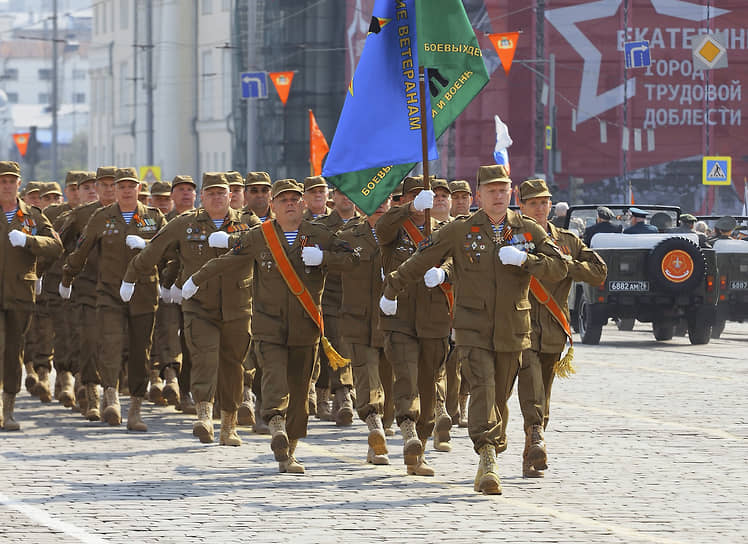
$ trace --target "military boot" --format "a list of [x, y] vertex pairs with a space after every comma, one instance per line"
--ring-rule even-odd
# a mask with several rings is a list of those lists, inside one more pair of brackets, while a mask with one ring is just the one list
[[300, 474], [304, 474], [305, 470], [302, 464], [295, 458], [294, 453], [298, 442], [297, 440], [289, 441], [288, 452], [288, 458], [284, 461], [279, 461], [279, 473]]
[[390, 461], [388, 455], [384, 454], [376, 454], [374, 449], [372, 447], [368, 447], [367, 456], [366, 462], [375, 465], [389, 465]]
[[30, 394], [34, 395], [33, 391], [38, 382], [38, 376], [35, 370], [31, 361], [24, 362], [26, 372], [25, 385], [26, 389]]
[[316, 415], [317, 404], [317, 400], [316, 389], [314, 383], [311, 383], [308, 396], [308, 409], [309, 415]]
[[2, 392], [2, 426], [5, 431], [19, 431], [21, 427], [19, 423], [15, 421], [14, 416], [15, 394]]
[[86, 392], [86, 397], [88, 408], [84, 415], [90, 421], [100, 421], [98, 384], [91, 384], [86, 384], [85, 390]]
[[134, 431], [143, 432], [147, 431], [147, 426], [141, 416], [141, 410], [143, 399], [143, 397], [139, 397], [131, 396], [127, 419], [127, 429]]
[[61, 404], [68, 408], [72, 407], [75, 402], [75, 397], [74, 380], [71, 371], [64, 371], [59, 373], [60, 377], [61, 389], [58, 399]]
[[40, 367], [37, 372], [38, 380], [33, 392], [34, 395], [39, 397], [41, 402], [47, 403], [52, 401], [52, 394], [50, 388], [50, 381], [49, 370], [45, 367]]
[[164, 373], [165, 383], [163, 389], [163, 397], [168, 405], [177, 406], [180, 401], [180, 390], [178, 382], [178, 374], [176, 369], [172, 365], [165, 368]]
[[238, 409], [238, 424], [246, 426], [252, 426], [256, 422], [254, 410], [254, 396], [250, 387], [245, 385], [243, 389], [242, 401]]
[[167, 404], [166, 400], [164, 399], [163, 392], [164, 386], [158, 369], [151, 369], [149, 380], [149, 389], [148, 398], [154, 405], [163, 406]]
[[316, 417], [323, 421], [333, 421], [331, 409], [329, 403], [329, 389], [323, 388], [317, 388], [316, 391], [317, 402], [316, 411]]
[[289, 440], [286, 432], [285, 423], [285, 417], [280, 415], [275, 415], [269, 420], [268, 425], [271, 435], [271, 448], [274, 454], [275, 460], [279, 461], [286, 461], [289, 457]]
[[371, 412], [365, 419], [369, 432], [368, 437], [368, 444], [376, 455], [384, 455], [388, 454], [385, 435], [382, 423], [381, 416], [375, 412]]
[[403, 437], [403, 451], [404, 463], [407, 465], [417, 465], [419, 456], [423, 455], [424, 450], [422, 442], [417, 435], [415, 422], [410, 419], [404, 419], [400, 425], [401, 433]]
[[460, 428], [464, 428], [468, 427], [468, 403], [469, 395], [459, 395], [459, 418], [458, 425]]
[[547, 454], [544, 439], [544, 433], [541, 425], [533, 425], [525, 430], [526, 439], [525, 442], [525, 448], [523, 452], [523, 476], [535, 478], [543, 477], [542, 471], [547, 469]]
[[348, 426], [352, 425], [354, 413], [353, 408], [353, 404], [349, 387], [343, 386], [335, 392], [336, 405], [339, 407], [335, 415], [335, 421], [337, 426]]
[[474, 482], [474, 491], [486, 494], [501, 494], [502, 491], [498, 474], [498, 467], [496, 459], [496, 450], [494, 446], [490, 444], [486, 444], [480, 448], [479, 452], [480, 458], [478, 470]]
[[434, 476], [434, 471], [432, 467], [427, 463], [425, 456], [425, 452], [426, 440], [422, 440], [421, 442], [424, 453], [419, 456], [414, 464], [408, 464], [406, 468], [408, 475], [429, 476]]
[[193, 425], [193, 435], [198, 437], [201, 443], [212, 443], [214, 440], [214, 430], [212, 418], [213, 406], [212, 402], [198, 402], [196, 405], [196, 411], [198, 418]]
[[433, 433], [434, 450], [442, 452], [449, 452], [452, 448], [450, 442], [450, 431], [452, 424], [452, 420], [447, 411], [444, 402], [437, 400], [435, 408], [435, 425]]
[[186, 389], [180, 388], [180, 403], [177, 409], [188, 415], [196, 415], [197, 413], [196, 406], [190, 392]]
[[86, 394], [86, 388], [82, 381], [79, 373], [76, 373], [74, 379], [75, 403], [73, 409], [78, 409], [84, 417], [88, 409], [88, 404]]
[[104, 396], [104, 409], [102, 413], [102, 419], [110, 425], [115, 426], [121, 424], [121, 408], [118, 396], [118, 391], [116, 387], [110, 387], [105, 387], [103, 398]]
[[219, 438], [219, 445], [235, 446], [239, 446], [242, 444], [242, 440], [238, 435], [236, 430], [237, 416], [237, 412], [233, 411], [225, 411], [221, 410], [221, 426]]

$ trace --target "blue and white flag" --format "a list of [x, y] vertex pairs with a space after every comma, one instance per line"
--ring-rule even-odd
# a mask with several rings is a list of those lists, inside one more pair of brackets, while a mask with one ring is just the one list
[[502, 122], [498, 115], [495, 115], [496, 141], [494, 153], [494, 158], [497, 165], [505, 165], [508, 174], [510, 174], [510, 169], [508, 149], [511, 146], [513, 142], [509, 135], [508, 128], [506, 124]]

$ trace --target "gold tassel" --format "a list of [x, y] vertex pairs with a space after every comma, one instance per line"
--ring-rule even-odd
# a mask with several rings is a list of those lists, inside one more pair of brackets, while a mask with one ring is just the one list
[[343, 357], [338, 353], [326, 337], [322, 336], [321, 340], [322, 346], [329, 363], [331, 367], [335, 370], [341, 369], [350, 364], [350, 360]]
[[571, 345], [563, 358], [555, 363], [554, 367], [554, 371], [555, 375], [561, 378], [567, 378], [571, 377], [571, 375], [576, 373], [576, 369], [572, 364], [574, 354], [574, 350]]

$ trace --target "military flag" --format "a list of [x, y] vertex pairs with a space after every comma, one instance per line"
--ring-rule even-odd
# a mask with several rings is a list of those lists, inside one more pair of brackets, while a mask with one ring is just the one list
[[321, 175], [322, 168], [322, 164], [324, 157], [329, 151], [329, 147], [324, 135], [318, 125], [312, 110], [309, 108], [310, 142], [310, 156], [311, 176], [317, 176]]

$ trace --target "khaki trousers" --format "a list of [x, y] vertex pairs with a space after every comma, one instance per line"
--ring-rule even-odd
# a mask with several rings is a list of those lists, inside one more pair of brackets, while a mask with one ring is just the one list
[[453, 417], [457, 415], [460, 409], [459, 402], [459, 396], [470, 395], [470, 385], [463, 375], [462, 367], [462, 363], [459, 356], [459, 352], [456, 347], [451, 350], [445, 365], [446, 381], [446, 391], [445, 395], [447, 412]]
[[471, 386], [468, 414], [468, 431], [476, 452], [485, 445], [489, 444], [499, 448], [504, 424], [501, 412], [505, 410], [522, 358], [522, 352], [497, 352], [475, 347], [458, 347], [463, 365], [463, 370]]
[[555, 363], [560, 359], [562, 353], [542, 353], [529, 349], [522, 353], [522, 365], [518, 374], [518, 393], [521, 411], [523, 416], [525, 429], [535, 425], [541, 425], [546, 428], [549, 418], [549, 413], [551, 390], [555, 375], [554, 370]]
[[88, 304], [77, 304], [81, 316], [79, 328], [79, 364], [82, 382], [85, 384], [101, 384], [101, 379], [98, 372], [97, 363], [100, 350], [99, 347], [100, 339], [97, 321], [97, 311], [95, 307]]
[[57, 372], [68, 371], [73, 372], [72, 344], [73, 340], [72, 335], [73, 323], [77, 324], [75, 313], [71, 310], [72, 306], [69, 302], [62, 299], [56, 294], [47, 294], [47, 305], [49, 314], [52, 319], [53, 334], [52, 332], [54, 361], [54, 367]]
[[379, 362], [379, 375], [384, 391], [384, 407], [382, 419], [384, 428], [391, 427], [395, 419], [394, 394], [394, 377], [391, 363], [386, 356], [382, 356]]
[[191, 391], [195, 402], [213, 402], [217, 397], [221, 410], [232, 412], [237, 411], [241, 402], [243, 378], [242, 373], [242, 363], [249, 348], [249, 317], [227, 321], [215, 320], [191, 313], [185, 313], [184, 318], [186, 342], [192, 358], [191, 380]]
[[273, 416], [281, 415], [286, 417], [286, 430], [289, 440], [304, 438], [307, 434], [308, 414], [308, 396], [311, 380], [312, 369], [317, 356], [318, 344], [307, 346], [289, 346], [254, 340], [253, 344], [258, 363], [262, 371], [262, 418], [267, 424]]
[[51, 371], [54, 354], [54, 337], [55, 333], [49, 299], [50, 295], [46, 293], [42, 293], [37, 299], [33, 326], [29, 331], [34, 337], [35, 348], [33, 354], [33, 366], [35, 370], [45, 368]]
[[384, 333], [385, 353], [392, 365], [394, 376], [394, 391], [395, 415], [399, 426], [406, 418], [415, 421], [418, 435], [422, 440], [427, 439], [433, 432], [435, 421], [434, 415], [437, 385], [448, 350], [448, 338], [418, 338], [401, 333], [388, 331]]
[[[315, 381], [317, 387], [324, 389], [329, 388], [333, 394], [342, 387], [352, 388], [354, 383], [353, 373], [350, 364], [344, 367], [336, 370], [332, 369], [326, 356], [323, 350], [318, 350], [318, 357], [319, 371], [317, 379]], [[341, 345], [343, 342], [338, 333], [337, 316], [324, 316], [325, 335], [331, 343], [336, 349], [342, 349]]]
[[31, 320], [31, 312], [27, 310], [0, 310], [0, 378], [3, 391], [10, 394], [16, 394], [20, 391], [23, 371], [23, 352], [24, 338], [29, 328]]
[[379, 368], [384, 364], [389, 365], [383, 349], [357, 343], [350, 343], [345, 346], [345, 353], [350, 357], [353, 376], [356, 386], [356, 396], [355, 407], [360, 418], [364, 421], [372, 412], [384, 416], [386, 395]]
[[154, 333], [154, 341], [151, 353], [151, 369], [157, 369], [162, 373], [167, 366], [172, 366], [179, 374], [182, 358], [182, 353], [179, 333], [180, 323], [180, 319], [179, 315], [181, 312], [179, 305], [160, 301], [156, 315], [156, 319]]

